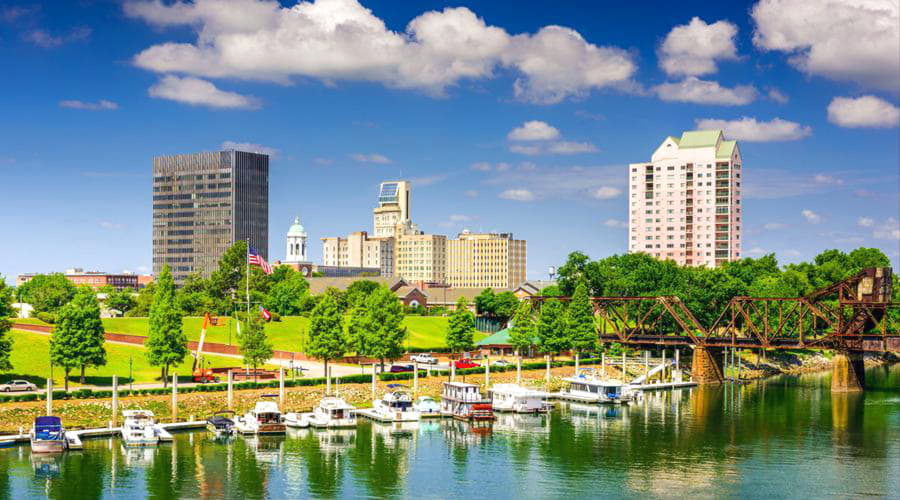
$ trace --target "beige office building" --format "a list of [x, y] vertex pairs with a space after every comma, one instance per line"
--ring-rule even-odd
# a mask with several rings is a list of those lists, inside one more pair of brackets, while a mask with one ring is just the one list
[[473, 233], [464, 230], [458, 237], [447, 241], [447, 282], [450, 286], [461, 288], [485, 287], [498, 288], [513, 288], [525, 281], [526, 269], [526, 240], [514, 240], [512, 233]]
[[410, 208], [410, 183], [406, 181], [387, 181], [380, 184], [378, 200], [378, 205], [373, 211], [373, 226], [375, 238], [386, 238], [394, 236], [396, 226], [407, 221], [411, 220]]
[[370, 238], [366, 231], [350, 233], [346, 238], [336, 237], [329, 237], [321, 238], [323, 245], [323, 266], [379, 268], [382, 276], [394, 276], [394, 238]]
[[447, 237], [442, 235], [425, 234], [417, 229], [417, 225], [408, 222], [397, 225], [395, 231], [395, 275], [409, 282], [421, 281], [437, 283], [445, 283], [447, 275]]

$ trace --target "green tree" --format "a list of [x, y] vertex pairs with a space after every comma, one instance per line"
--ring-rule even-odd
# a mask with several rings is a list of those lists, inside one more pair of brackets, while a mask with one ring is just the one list
[[149, 316], [149, 312], [153, 301], [154, 294], [156, 287], [155, 283], [151, 282], [139, 290], [135, 302], [135, 306], [125, 314], [129, 317], [145, 317]]
[[77, 289], [61, 272], [47, 275], [41, 274], [36, 275], [15, 290], [19, 301], [31, 304], [36, 312], [44, 312], [55, 313], [64, 305], [73, 299]]
[[10, 359], [12, 347], [12, 340], [6, 335], [11, 327], [10, 317], [14, 316], [14, 311], [11, 304], [13, 303], [13, 292], [12, 288], [6, 285], [3, 275], [0, 275], [0, 370], [12, 370], [12, 365]]
[[567, 316], [566, 320], [568, 333], [577, 360], [579, 355], [586, 352], [590, 352], [597, 348], [598, 340], [596, 325], [594, 320], [593, 309], [589, 295], [586, 281], [582, 279], [577, 282], [574, 294], [566, 312]]
[[52, 363], [63, 367], [65, 371], [65, 387], [68, 391], [68, 375], [72, 368], [80, 367], [81, 371], [80, 381], [83, 385], [85, 381], [85, 367], [90, 366], [102, 366], [106, 364], [106, 358], [104, 330], [100, 317], [100, 309], [94, 291], [88, 287], [83, 287], [77, 290], [75, 297], [58, 311], [56, 324], [51, 335], [50, 344], [50, 355]]
[[358, 306], [367, 300], [369, 296], [377, 290], [380, 286], [377, 282], [369, 280], [358, 280], [350, 284], [347, 289], [345, 294], [346, 296], [347, 307], [351, 309]]
[[457, 352], [468, 351], [474, 348], [474, 334], [475, 330], [474, 315], [468, 309], [468, 301], [463, 297], [459, 297], [456, 303], [455, 309], [451, 315], [448, 324], [446, 336], [446, 343], [452, 352]]
[[557, 355], [561, 352], [571, 347], [571, 340], [568, 335], [565, 310], [563, 304], [557, 299], [551, 299], [546, 300], [541, 307], [537, 325], [537, 333], [538, 343], [542, 351], [548, 354]]
[[219, 261], [217, 268], [210, 276], [207, 289], [210, 295], [215, 298], [225, 299], [230, 297], [232, 293], [237, 293], [240, 289], [244, 291], [247, 265], [247, 243], [240, 239], [225, 251]]
[[242, 355], [244, 364], [252, 367], [254, 371], [254, 381], [257, 381], [257, 368], [265, 364], [273, 355], [273, 347], [267, 336], [262, 319], [257, 315], [251, 314], [239, 336], [239, 348]]
[[526, 300], [521, 302], [513, 319], [512, 325], [509, 330], [510, 343], [516, 351], [518, 357], [521, 358], [522, 353], [530, 350], [535, 345], [535, 324], [531, 302]]
[[346, 352], [347, 344], [343, 324], [343, 314], [338, 308], [338, 304], [332, 295], [325, 294], [313, 310], [311, 314], [307, 348], [307, 354], [323, 361], [326, 377], [328, 373], [328, 362], [341, 357]]
[[385, 359], [394, 360], [400, 357], [404, 352], [403, 343], [407, 335], [406, 329], [402, 324], [404, 317], [403, 307], [396, 295], [384, 286], [380, 286], [371, 293], [366, 301], [366, 308], [368, 315], [365, 325], [368, 332], [368, 343], [366, 355], [379, 360], [383, 371]]
[[348, 348], [354, 352], [359, 356], [367, 356], [370, 349], [370, 329], [368, 323], [370, 318], [368, 309], [365, 302], [356, 306], [350, 311], [348, 323]]
[[482, 316], [493, 317], [495, 310], [495, 294], [492, 288], [486, 288], [475, 297], [474, 302], [476, 310], [476, 313]]
[[494, 302], [494, 318], [503, 323], [507, 322], [515, 313], [519, 305], [519, 300], [512, 291], [505, 291], [495, 295]]
[[164, 386], [167, 387], [170, 367], [181, 363], [188, 353], [188, 342], [182, 328], [182, 314], [175, 301], [175, 286], [168, 265], [165, 265], [156, 281], [152, 304], [149, 313], [149, 330], [148, 337], [145, 343], [146, 350], [145, 354], [150, 365], [160, 367]]
[[134, 291], [128, 287], [120, 291], [113, 291], [107, 294], [105, 303], [108, 308], [117, 310], [124, 314], [134, 308], [136, 304], [136, 301], [133, 295]]
[[[282, 278], [270, 287], [269, 292], [263, 302], [266, 308], [283, 316], [287, 316], [298, 315], [301, 311], [301, 299], [308, 291], [309, 285], [300, 273], [287, 266], [277, 266]], [[287, 269], [287, 271], [281, 271], [281, 269]]]

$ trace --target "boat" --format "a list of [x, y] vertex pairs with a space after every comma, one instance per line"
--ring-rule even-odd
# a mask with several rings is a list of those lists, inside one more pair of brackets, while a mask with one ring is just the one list
[[223, 410], [215, 413], [210, 417], [206, 419], [207, 424], [206, 429], [217, 437], [225, 437], [232, 436], [235, 431], [234, 427], [235, 423], [233, 418], [235, 412], [228, 410]]
[[348, 403], [342, 398], [338, 396], [325, 396], [313, 410], [313, 412], [305, 415], [310, 425], [317, 428], [348, 428], [356, 426], [357, 421], [355, 412], [356, 408]]
[[429, 396], [419, 396], [413, 406], [415, 410], [419, 412], [422, 418], [431, 417], [441, 417], [441, 408], [439, 403], [433, 398]]
[[375, 400], [372, 410], [377, 420], [392, 422], [412, 422], [420, 420], [420, 414], [413, 406], [412, 396], [404, 386], [397, 384], [392, 384], [387, 387], [392, 390], [388, 392], [380, 399]]
[[562, 379], [569, 383], [569, 387], [560, 393], [560, 398], [580, 402], [610, 404], [626, 404], [635, 400], [635, 392], [626, 384], [620, 381], [612, 379], [602, 380], [593, 376], [581, 374], [571, 377]]
[[60, 418], [56, 416], [40, 416], [35, 418], [32, 429], [30, 433], [30, 441], [32, 453], [59, 453], [65, 451], [67, 442], [64, 430]]
[[516, 384], [496, 384], [487, 392], [492, 403], [494, 411], [501, 412], [528, 413], [545, 413], [551, 406], [548, 400], [550, 396], [548, 392], [539, 391], [523, 387]]
[[300, 413], [290, 412], [285, 414], [283, 420], [286, 427], [291, 428], [307, 428], [310, 426], [310, 422], [308, 418], [309, 413]]
[[441, 397], [441, 413], [460, 420], [475, 421], [488, 421], [493, 420], [493, 407], [491, 401], [483, 396], [478, 385], [461, 382], [444, 382]]
[[126, 446], [147, 446], [159, 444], [159, 437], [155, 427], [154, 414], [148, 410], [123, 410], [124, 423], [120, 430], [123, 441]]
[[258, 401], [253, 409], [249, 411], [244, 415], [237, 418], [235, 425], [236, 431], [242, 434], [265, 435], [285, 434], [286, 427], [282, 420], [280, 411], [276, 402], [268, 401]]

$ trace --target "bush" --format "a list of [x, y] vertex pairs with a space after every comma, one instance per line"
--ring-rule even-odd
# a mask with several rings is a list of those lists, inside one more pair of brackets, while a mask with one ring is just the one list
[[270, 321], [275, 322], [281, 322], [282, 318], [281, 315], [276, 312], [272, 311], [270, 311], [271, 318]]
[[54, 324], [56, 317], [54, 313], [42, 311], [35, 313], [35, 317], [41, 321], [46, 322], [44, 323]]

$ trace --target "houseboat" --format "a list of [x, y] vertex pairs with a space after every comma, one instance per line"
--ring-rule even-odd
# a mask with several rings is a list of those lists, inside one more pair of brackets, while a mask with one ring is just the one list
[[308, 417], [309, 413], [302, 413], [290, 412], [285, 414], [283, 419], [284, 423], [287, 428], [292, 428], [297, 429], [310, 427], [310, 422]]
[[562, 399], [579, 402], [609, 404], [626, 404], [635, 400], [635, 392], [626, 384], [617, 380], [604, 380], [581, 374], [580, 375], [563, 379], [564, 381], [569, 383], [569, 388], [564, 390], [558, 395]]
[[419, 396], [415, 402], [414, 407], [420, 414], [421, 418], [436, 417], [441, 417], [441, 408], [439, 403], [429, 396]]
[[125, 410], [122, 412], [124, 419], [124, 423], [120, 430], [123, 441], [126, 446], [151, 446], [159, 443], [159, 437], [156, 430], [154, 419], [154, 414], [148, 410]]
[[268, 435], [285, 434], [286, 425], [282, 422], [281, 413], [276, 402], [270, 401], [258, 401], [253, 409], [249, 411], [244, 415], [237, 418], [235, 425], [236, 431], [242, 434], [257, 435]]
[[336, 396], [325, 396], [313, 410], [313, 412], [305, 415], [312, 427], [321, 428], [348, 428], [355, 427], [357, 422], [355, 411], [355, 407], [346, 402], [343, 398]]
[[391, 422], [414, 422], [420, 420], [420, 414], [413, 406], [412, 396], [404, 386], [397, 384], [392, 384], [387, 387], [391, 390], [380, 399], [375, 400], [371, 412], [376, 420]]
[[543, 413], [549, 410], [552, 405], [549, 401], [550, 393], [544, 392], [522, 387], [516, 384], [496, 384], [487, 392], [492, 403], [494, 411], [501, 412], [528, 413]]
[[235, 431], [234, 412], [229, 410], [215, 412], [211, 417], [207, 418], [207, 430], [215, 435], [215, 437], [225, 437], [232, 436]]
[[493, 411], [491, 401], [482, 395], [478, 385], [460, 382], [444, 382], [441, 397], [441, 413], [457, 419], [471, 421], [488, 421], [493, 420]]
[[30, 441], [32, 453], [58, 453], [65, 450], [67, 441], [63, 427], [60, 418], [55, 416], [40, 416], [35, 419], [30, 435]]

